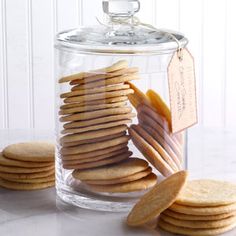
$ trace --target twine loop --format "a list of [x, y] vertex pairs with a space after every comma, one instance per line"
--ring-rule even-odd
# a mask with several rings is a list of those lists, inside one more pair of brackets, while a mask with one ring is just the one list
[[147, 28], [155, 31], [168, 37], [169, 38], [173, 39], [176, 42], [177, 46], [177, 55], [180, 61], [184, 60], [183, 59], [183, 47], [182, 47], [180, 42], [175, 35], [169, 32], [164, 31], [157, 28], [151, 24], [146, 23], [139, 21], [141, 20], [137, 17], [132, 15], [133, 16], [123, 17], [109, 17], [109, 23], [107, 24], [105, 24], [102, 22], [96, 17], [96, 18], [99, 23], [100, 24], [107, 27], [110, 25], [128, 25], [131, 27], [139, 26], [143, 26]]

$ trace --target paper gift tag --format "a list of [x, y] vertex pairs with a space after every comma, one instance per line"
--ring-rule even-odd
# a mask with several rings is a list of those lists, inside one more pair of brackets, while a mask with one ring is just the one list
[[182, 49], [181, 52], [177, 51], [174, 54], [169, 64], [168, 69], [168, 77], [169, 89], [170, 105], [172, 125], [172, 132], [175, 133], [185, 129], [197, 123], [197, 113], [196, 90], [196, 86], [194, 64], [194, 60], [190, 52], [186, 49]]

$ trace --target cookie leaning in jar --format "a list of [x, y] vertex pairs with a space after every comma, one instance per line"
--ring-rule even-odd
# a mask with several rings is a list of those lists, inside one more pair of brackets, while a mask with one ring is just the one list
[[132, 138], [132, 140], [134, 144], [152, 165], [156, 167], [156, 168], [162, 175], [167, 176], [172, 175], [174, 172], [174, 170], [165, 162], [157, 151], [144, 139], [138, 134], [134, 128], [134, 125], [130, 127], [129, 132]]
[[[140, 106], [138, 116], [139, 125], [141, 126], [153, 136], [166, 150], [173, 158], [177, 163], [178, 159], [177, 161], [178, 158], [181, 163], [182, 159], [183, 151], [182, 149], [181, 151], [182, 145], [175, 140], [171, 134], [166, 131], [165, 130], [162, 125], [161, 125], [157, 122], [153, 118], [150, 114], [151, 113], [144, 112], [142, 108], [146, 107], [144, 106]], [[150, 127], [153, 131], [150, 132]], [[173, 151], [174, 155], [171, 155]]]
[[[133, 94], [127, 95], [130, 101], [137, 111], [138, 119], [139, 122], [138, 125], [131, 125], [129, 132], [131, 136], [132, 140], [134, 144], [139, 150], [156, 169], [164, 176], [168, 176], [178, 171], [182, 168], [182, 161], [183, 151], [182, 140], [179, 134], [172, 134], [169, 128], [169, 112], [168, 108], [156, 93], [153, 94], [151, 90], [147, 91], [149, 95], [151, 93], [151, 99], [143, 93], [133, 84], [129, 82], [130, 87], [134, 90]], [[150, 100], [155, 99], [154, 103]], [[167, 118], [164, 116], [168, 116]]]
[[175, 159], [167, 153], [165, 149], [158, 143], [156, 139], [151, 136], [142, 126], [138, 125], [132, 125], [131, 128], [137, 132], [140, 136], [158, 152], [163, 160], [176, 172], [177, 171], [182, 168], [179, 160], [178, 158]]

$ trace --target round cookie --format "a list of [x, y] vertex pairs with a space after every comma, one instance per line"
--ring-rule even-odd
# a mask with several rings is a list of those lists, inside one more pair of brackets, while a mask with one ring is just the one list
[[151, 164], [164, 176], [169, 176], [176, 172], [165, 162], [157, 151], [144, 139], [140, 136], [136, 130], [134, 125], [132, 125], [129, 129], [129, 133], [131, 136], [132, 140], [134, 144], [140, 151]]
[[45, 177], [38, 178], [32, 179], [16, 179], [18, 178], [14, 179], [15, 178], [10, 179], [1, 177], [2, 179], [7, 180], [10, 182], [21, 183], [46, 183], [50, 182], [55, 181], [55, 174]]
[[[145, 113], [149, 115], [162, 127], [170, 134], [171, 138], [175, 140], [176, 143], [182, 145], [183, 143], [183, 135], [181, 132], [173, 134], [172, 132], [171, 134], [171, 123], [170, 123], [166, 121], [171, 119], [170, 118], [166, 119], [163, 117], [166, 117], [158, 114], [161, 108], [162, 110], [163, 106], [166, 106], [165, 103], [163, 103], [162, 99], [159, 97], [162, 104], [160, 104], [160, 109], [158, 109], [158, 106], [155, 106], [155, 109], [153, 106], [141, 105], [138, 109], [138, 110], [142, 110]], [[164, 108], [169, 110], [169, 108], [168, 107]]]
[[126, 113], [128, 114], [123, 114], [111, 115], [104, 117], [92, 119], [81, 121], [72, 122], [64, 124], [63, 127], [66, 129], [76, 128], [80, 128], [87, 127], [83, 130], [90, 131], [89, 126], [99, 125], [103, 124], [107, 126], [110, 124], [106, 124], [112, 122], [113, 125], [116, 121], [117, 122], [125, 120], [129, 120], [136, 116], [135, 115], [134, 113]]
[[3, 155], [7, 157], [8, 158], [16, 160], [34, 162], [50, 162], [54, 161], [55, 157], [55, 151], [54, 144], [46, 142], [26, 142], [22, 143], [12, 144], [3, 149]]
[[151, 106], [151, 103], [146, 95], [132, 83], [130, 82], [126, 82], [130, 87], [130, 88], [134, 90], [134, 93], [129, 95], [128, 97], [130, 102], [131, 102], [131, 103], [135, 108], [136, 109], [143, 104], [146, 104], [147, 106]]
[[107, 154], [112, 152], [115, 151], [125, 148], [127, 148], [127, 142], [125, 143], [123, 143], [109, 147], [98, 150], [96, 150], [96, 154], [94, 151], [89, 151], [85, 153], [76, 154], [68, 155], [61, 155], [62, 160], [76, 160], [80, 159], [93, 158], [97, 156], [103, 155], [107, 155]]
[[59, 80], [59, 83], [62, 83], [71, 81], [86, 77], [90, 76], [96, 73], [107, 73], [123, 69], [128, 67], [128, 64], [126, 60], [121, 60], [108, 67], [102, 68], [95, 70], [89, 71], [91, 72], [83, 72], [67, 76], [64, 77]]
[[118, 164], [109, 166], [109, 168], [106, 167], [102, 167], [89, 170], [77, 171], [75, 170], [72, 174], [74, 178], [82, 180], [109, 180], [121, 178], [126, 177], [144, 170], [148, 168], [148, 163], [144, 160], [136, 158], [130, 158], [125, 161]]
[[78, 90], [79, 89], [86, 89], [98, 87], [102, 87], [110, 85], [118, 84], [133, 80], [138, 80], [139, 78], [138, 76], [134, 74], [135, 75], [123, 75], [107, 79], [103, 79], [95, 81], [88, 83], [84, 82], [82, 85], [82, 83], [78, 85], [72, 87], [71, 90], [74, 91]]
[[12, 179], [33, 179], [47, 177], [54, 174], [55, 172], [55, 170], [53, 169], [49, 171], [38, 172], [36, 173], [10, 173], [0, 172], [0, 179], [2, 176], [2, 178], [11, 180]]
[[130, 68], [126, 68], [118, 70], [113, 72], [105, 73], [96, 73], [89, 76], [85, 77], [75, 80], [71, 81], [70, 84], [70, 85], [83, 84], [96, 81], [98, 80], [107, 79], [123, 75], [136, 74], [137, 74], [138, 70], [139, 70], [138, 67], [134, 67]]
[[169, 156], [169, 155], [165, 150], [150, 134], [144, 129], [139, 125], [134, 125], [136, 126], [132, 126], [140, 135], [143, 138], [157, 151], [160, 155], [168, 164], [175, 172], [181, 169], [182, 169], [181, 166], [180, 162], [178, 158], [174, 159], [173, 157]]
[[125, 183], [137, 180], [145, 177], [151, 173], [152, 171], [151, 167], [148, 167], [146, 170], [138, 172], [129, 176], [121, 178], [114, 179], [108, 180], [88, 180], [84, 181], [85, 183], [95, 185], [107, 185], [116, 184]]
[[151, 89], [149, 89], [146, 93], [147, 96], [151, 102], [153, 106], [161, 117], [162, 117], [168, 122], [170, 129], [171, 127], [171, 113], [169, 108], [165, 102], [162, 98], [158, 93]]
[[201, 229], [218, 228], [227, 226], [233, 224], [235, 221], [236, 223], [236, 216], [231, 216], [227, 218], [219, 220], [203, 221], [202, 221], [180, 220], [176, 219], [169, 216], [163, 215], [161, 213], [161, 217], [160, 218], [164, 221], [173, 225], [182, 227], [198, 229], [200, 228]]
[[60, 97], [63, 98], [71, 97], [76, 96], [89, 94], [104, 93], [102, 92], [114, 91], [124, 89], [128, 89], [130, 86], [127, 84], [116, 84], [116, 85], [101, 87], [97, 88], [85, 89], [80, 89], [75, 91], [71, 91], [66, 93], [61, 94]]
[[232, 224], [225, 227], [213, 229], [194, 229], [182, 227], [175, 226], [160, 219], [158, 222], [158, 226], [162, 229], [166, 231], [171, 233], [184, 235], [193, 236], [213, 236], [224, 233], [231, 230], [232, 229], [236, 226], [236, 222], [235, 222]]
[[98, 192], [117, 193], [122, 193], [139, 191], [148, 189], [152, 187], [156, 184], [157, 178], [157, 177], [155, 174], [151, 173], [145, 177], [128, 183], [115, 184], [109, 185], [103, 185], [105, 186], [99, 185], [88, 185], [91, 190], [94, 191]]
[[158, 110], [150, 106], [143, 104], [144, 105], [140, 105], [137, 110], [141, 113], [142, 112], [149, 115], [153, 120], [159, 124], [170, 136], [177, 145], [181, 145], [182, 141], [183, 141], [180, 133], [178, 133], [172, 134], [169, 127], [171, 127], [170, 125], [164, 117], [158, 114]]
[[227, 218], [231, 216], [236, 216], [236, 212], [214, 215], [189, 215], [181, 213], [178, 213], [168, 209], [161, 213], [164, 215], [166, 215], [176, 219], [183, 220], [200, 221], [204, 221], [219, 220]]
[[135, 226], [142, 225], [151, 220], [157, 216], [166, 209], [172, 204], [174, 203], [178, 195], [183, 188], [186, 181], [188, 175], [186, 171], [181, 171], [174, 174], [163, 181], [159, 184], [158, 184], [152, 189], [147, 193], [141, 197], [141, 198], [135, 205], [129, 214], [127, 218], [127, 224], [131, 226]]
[[124, 147], [126, 148], [123, 148], [119, 150], [107, 153], [108, 154], [99, 155], [95, 155], [92, 157], [83, 159], [73, 160], [63, 160], [63, 164], [68, 165], [74, 165], [90, 162], [97, 161], [112, 157], [120, 154], [127, 153], [128, 151], [128, 147]]
[[81, 103], [70, 103], [61, 105], [60, 108], [62, 110], [74, 108], [79, 107], [89, 106], [91, 105], [108, 104], [116, 103], [120, 102], [124, 102], [128, 101], [128, 97], [126, 96], [122, 96], [120, 97], [116, 97], [104, 99], [88, 101], [85, 101]]
[[127, 125], [119, 125], [119, 126], [103, 129], [98, 130], [94, 131], [90, 131], [84, 132], [77, 134], [76, 133], [67, 135], [62, 137], [60, 140], [61, 143], [72, 142], [86, 140], [90, 139], [91, 137], [96, 138], [100, 138], [106, 136], [115, 134], [120, 133], [127, 130]]
[[116, 97], [125, 96], [134, 92], [133, 91], [132, 89], [120, 89], [122, 90], [111, 91], [99, 93], [91, 94], [87, 94], [78, 96], [70, 97], [64, 99], [64, 103], [72, 103], [88, 101], [104, 99], [109, 98]]
[[3, 187], [8, 189], [17, 190], [38, 190], [47, 188], [55, 186], [55, 181], [48, 182], [42, 183], [17, 183], [5, 180], [0, 178], [0, 187]]
[[74, 114], [66, 116], [61, 117], [60, 120], [62, 122], [72, 121], [87, 120], [96, 118], [109, 116], [112, 115], [124, 114], [131, 113], [132, 109], [133, 108], [127, 107], [121, 107], [119, 108], [111, 108], [94, 111], [79, 113]]
[[229, 213], [236, 211], [236, 203], [231, 204], [227, 205], [220, 206], [204, 207], [200, 207], [186, 206], [174, 203], [175, 204], [171, 205], [169, 209], [175, 212], [186, 214], [195, 215], [213, 215]]
[[211, 180], [205, 179], [201, 179], [199, 180], [195, 180], [189, 181], [186, 185], [185, 189], [181, 192], [176, 201], [176, 203], [183, 205], [190, 206], [201, 206], [199, 207], [206, 206], [215, 206], [226, 205], [234, 203], [236, 203], [236, 184], [224, 181]]
[[41, 167], [27, 168], [11, 166], [0, 166], [0, 172], [13, 173], [35, 173], [49, 171], [54, 169], [54, 165], [51, 166], [43, 167]]
[[73, 133], [73, 134], [77, 133], [81, 133], [91, 131], [101, 130], [116, 127], [122, 125], [127, 125], [127, 124], [132, 122], [132, 120], [119, 120], [121, 121], [109, 122], [101, 124], [88, 126], [87, 127], [77, 128], [65, 129], [60, 133], [64, 134]]
[[179, 158], [176, 154], [165, 140], [154, 128], [150, 126], [145, 124], [140, 120], [139, 120], [141, 124], [139, 125], [144, 129], [160, 144], [171, 157], [175, 160], [179, 160], [180, 163], [182, 163], [182, 158], [180, 155]]
[[7, 158], [0, 153], [0, 165], [7, 166], [11, 166], [22, 167], [26, 168], [27, 167], [31, 168], [32, 166], [32, 168], [37, 167], [45, 167], [54, 165], [54, 162], [32, 162], [20, 161]]
[[170, 135], [154, 120], [148, 114], [141, 112], [139, 113], [138, 114], [138, 118], [139, 122], [141, 125], [144, 124], [149, 126], [153, 128], [164, 140], [171, 148], [175, 153], [180, 160], [182, 160], [182, 153], [180, 145], [176, 144]]
[[63, 109], [59, 111], [59, 115], [67, 115], [75, 113], [82, 112], [92, 111], [104, 109], [111, 108], [122, 107], [126, 106], [126, 102], [117, 102], [115, 103], [106, 103], [94, 105], [91, 105], [77, 106], [73, 108], [65, 109]]
[[90, 162], [71, 165], [69, 165], [63, 164], [63, 168], [66, 169], [75, 169], [80, 170], [94, 168], [102, 166], [104, 166], [120, 162], [127, 159], [128, 157], [132, 155], [132, 152], [125, 152], [127, 153], [123, 153], [116, 156], [114, 156], [107, 158], [101, 160], [95, 161]]
[[83, 153], [95, 151], [103, 149], [121, 144], [126, 143], [129, 141], [130, 137], [127, 135], [128, 136], [119, 137], [111, 140], [105, 141], [89, 144], [83, 144], [79, 146], [73, 147], [65, 147], [61, 148], [60, 152], [62, 155], [66, 155], [81, 154]]
[[63, 143], [63, 147], [70, 147], [79, 145], [84, 144], [92, 143], [108, 140], [123, 136], [127, 135], [126, 134], [126, 131], [118, 133], [117, 134], [109, 135], [103, 137], [90, 139], [79, 141], [71, 142], [67, 143]]

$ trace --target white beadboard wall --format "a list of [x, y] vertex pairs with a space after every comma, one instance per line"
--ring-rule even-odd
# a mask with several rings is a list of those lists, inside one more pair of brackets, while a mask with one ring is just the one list
[[[54, 125], [54, 83], [53, 72], [54, 68], [53, 55], [53, 39], [56, 32], [81, 25], [96, 24], [95, 16], [102, 18], [101, 0], [0, 0], [0, 124], [0, 128], [27, 128], [52, 129]], [[189, 48], [195, 57], [199, 108], [199, 125], [223, 127], [236, 126], [236, 68], [235, 64], [236, 58], [236, 29], [235, 25], [236, 19], [235, 9], [236, 5], [235, 0], [141, 0], [141, 11], [139, 15], [143, 21], [152, 23], [159, 28], [168, 28], [183, 32], [190, 39]]]

